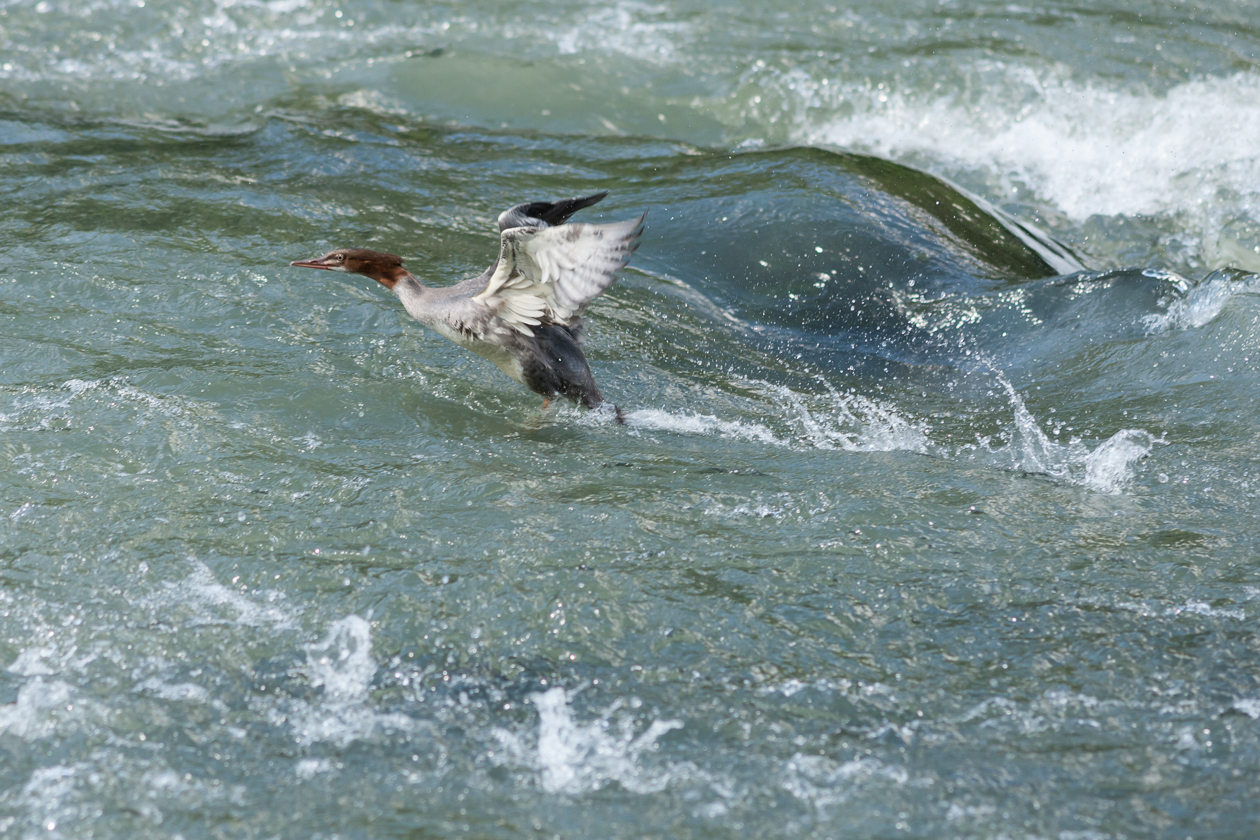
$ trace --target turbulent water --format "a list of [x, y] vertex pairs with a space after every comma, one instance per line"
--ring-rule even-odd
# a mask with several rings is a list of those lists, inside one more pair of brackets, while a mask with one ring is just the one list
[[[18, 838], [735, 837], [1249, 838], [1260, 832], [1260, 376], [1260, 8], [1255, 2], [829, 3], [470, 2], [422, 4], [375, 0], [0, 0], [0, 836]], [[513, 203], [606, 190], [587, 222], [648, 215], [647, 235], [622, 280], [589, 310], [587, 350], [602, 389], [628, 419], [541, 403], [486, 362], [421, 328], [372, 280], [288, 267], [339, 245], [401, 253], [422, 281], [442, 286], [484, 269], [498, 250], [495, 215]]]

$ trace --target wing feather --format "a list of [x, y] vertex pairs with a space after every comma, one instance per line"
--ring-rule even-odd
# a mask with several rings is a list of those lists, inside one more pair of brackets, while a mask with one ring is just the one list
[[617, 271], [624, 267], [639, 243], [643, 230], [645, 214], [637, 219], [605, 225], [569, 224], [552, 227], [514, 227], [502, 231], [499, 260], [484, 290], [472, 299], [490, 308], [514, 329], [526, 335], [533, 335], [530, 327], [548, 323], [566, 324], [581, 313], [591, 301], [615, 281]]

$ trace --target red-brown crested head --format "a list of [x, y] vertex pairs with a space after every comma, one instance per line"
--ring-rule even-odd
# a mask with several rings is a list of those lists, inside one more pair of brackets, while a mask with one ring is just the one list
[[290, 262], [294, 266], [361, 274], [377, 281], [391, 289], [409, 273], [402, 266], [402, 259], [395, 255], [359, 248], [335, 250], [318, 258]]

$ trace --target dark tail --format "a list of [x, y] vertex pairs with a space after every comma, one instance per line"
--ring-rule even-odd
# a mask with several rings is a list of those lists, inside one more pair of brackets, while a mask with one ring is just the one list
[[592, 377], [580, 393], [569, 397], [587, 409], [597, 411], [611, 411], [615, 420], [618, 425], [626, 425], [626, 419], [623, 411], [619, 406], [605, 400], [600, 392]]
[[589, 196], [576, 198], [565, 199], [552, 203], [533, 203], [528, 206], [527, 214], [554, 226], [565, 223], [570, 217], [580, 210], [596, 204], [609, 194], [606, 190]]
[[611, 410], [615, 421], [618, 425], [626, 425], [626, 418], [622, 409], [617, 405], [603, 399], [597, 392], [594, 399], [588, 399], [586, 394], [580, 401], [582, 405], [589, 409], [599, 411], [604, 411]]
[[619, 406], [605, 400], [592, 380], [591, 384], [592, 389], [584, 392], [575, 400], [588, 409], [592, 410], [603, 411], [611, 410], [617, 425], [626, 425], [625, 414]]
[[539, 202], [517, 205], [499, 217], [500, 231], [513, 227], [526, 226], [530, 224], [527, 219], [538, 220], [550, 226], [557, 226], [564, 223], [579, 210], [596, 204], [609, 194], [606, 190], [589, 196], [565, 199], [555, 202]]

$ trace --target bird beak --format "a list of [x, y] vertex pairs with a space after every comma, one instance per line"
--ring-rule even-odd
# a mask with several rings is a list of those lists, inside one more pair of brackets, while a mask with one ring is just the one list
[[323, 258], [312, 258], [314, 259], [294, 261], [290, 263], [291, 266], [312, 268], [317, 269], [332, 270], [331, 266], [323, 262]]

